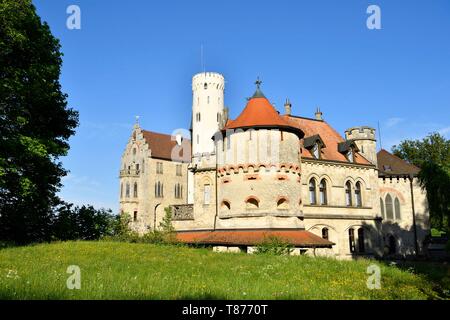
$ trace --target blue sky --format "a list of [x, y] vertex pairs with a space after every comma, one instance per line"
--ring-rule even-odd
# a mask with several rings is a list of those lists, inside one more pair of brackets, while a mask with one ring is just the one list
[[[342, 134], [345, 129], [356, 125], [381, 126], [383, 148], [387, 149], [404, 139], [420, 139], [435, 130], [450, 138], [450, 0], [370, 1], [356, 0], [276, 1], [236, 0], [218, 1], [190, 0], [127, 1], [107, 0], [33, 0], [39, 15], [49, 24], [54, 35], [60, 39], [64, 55], [61, 82], [63, 89], [69, 96], [69, 106], [80, 111], [80, 125], [75, 136], [70, 139], [71, 149], [63, 164], [71, 173], [63, 180], [62, 199], [79, 204], [88, 203], [118, 211], [118, 178], [120, 158], [130, 134], [135, 115], [140, 115], [140, 125], [147, 130], [169, 133], [178, 128], [188, 128], [191, 114], [191, 77], [201, 70], [200, 48], [203, 44], [206, 70], [223, 73], [226, 79], [225, 103], [230, 109], [231, 118], [236, 117], [245, 105], [245, 98], [253, 94], [256, 76], [262, 77], [264, 94], [281, 110], [286, 96], [292, 101], [294, 114], [311, 117], [319, 105], [326, 120]], [[366, 8], [373, 3], [381, 8], [381, 30], [368, 30]], [[69, 30], [66, 26], [68, 5], [78, 5], [81, 10], [81, 30]]]

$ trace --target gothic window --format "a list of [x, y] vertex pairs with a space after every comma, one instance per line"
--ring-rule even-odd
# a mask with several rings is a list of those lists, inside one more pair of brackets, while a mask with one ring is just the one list
[[209, 184], [205, 184], [207, 185], [204, 185], [204, 203], [205, 205], [209, 205], [210, 203], [210, 199], [211, 195], [210, 194], [211, 190], [211, 186]]
[[347, 181], [345, 185], [345, 190], [346, 202], [346, 206], [352, 206], [352, 187], [350, 181]]
[[319, 185], [320, 199], [320, 204], [322, 205], [326, 205], [327, 203], [327, 191], [326, 180], [324, 179], [322, 179]]
[[362, 202], [361, 187], [361, 183], [359, 182], [357, 182], [355, 186], [355, 190], [356, 206], [358, 207], [362, 207]]
[[351, 228], [349, 230], [349, 248], [351, 253], [354, 253], [355, 251], [355, 243], [354, 230], [355, 229]]
[[364, 230], [363, 228], [359, 228], [358, 231], [358, 252], [363, 253], [365, 252], [365, 243], [364, 234]]
[[246, 205], [247, 209], [255, 209], [259, 207], [259, 201], [254, 197], [249, 197], [246, 202]]
[[121, 183], [120, 188], [120, 198], [123, 198], [123, 183]]
[[133, 197], [136, 198], [138, 197], [138, 187], [136, 182], [134, 183], [133, 192]]
[[312, 178], [309, 183], [309, 188], [310, 200], [310, 204], [315, 204], [317, 203], [316, 198], [316, 182], [314, 178]]
[[394, 218], [393, 207], [393, 203], [392, 198], [390, 194], [387, 194], [386, 199], [385, 197], [386, 210], [386, 214], [387, 220], [393, 220]]
[[128, 198], [130, 197], [130, 186], [128, 182], [126, 185], [126, 188], [125, 197]]
[[323, 228], [322, 231], [322, 238], [328, 240], [329, 238], [329, 232], [328, 228]]
[[400, 220], [401, 219], [400, 208], [400, 202], [398, 198], [396, 197], [394, 202], [395, 212], [395, 218], [396, 220]]
[[381, 215], [384, 221], [385, 217], [385, 212], [384, 203], [382, 198], [380, 198], [380, 205], [381, 211]]
[[159, 198], [163, 197], [163, 184], [159, 181], [155, 183], [155, 197]]
[[134, 211], [133, 216], [133, 221], [136, 222], [138, 217], [138, 212], [136, 211]]

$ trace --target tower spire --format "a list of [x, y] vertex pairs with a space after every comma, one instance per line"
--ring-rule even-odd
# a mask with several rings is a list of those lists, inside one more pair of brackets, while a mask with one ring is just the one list
[[252, 98], [265, 98], [265, 97], [260, 88], [262, 81], [261, 81], [259, 76], [258, 75], [256, 82], [255, 80], [256, 90]]

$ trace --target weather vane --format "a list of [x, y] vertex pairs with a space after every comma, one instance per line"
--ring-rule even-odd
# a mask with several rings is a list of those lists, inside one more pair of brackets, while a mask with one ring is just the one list
[[255, 80], [255, 83], [257, 87], [257, 89], [260, 89], [260, 84], [261, 86], [262, 82], [259, 77], [258, 75], [256, 82]]

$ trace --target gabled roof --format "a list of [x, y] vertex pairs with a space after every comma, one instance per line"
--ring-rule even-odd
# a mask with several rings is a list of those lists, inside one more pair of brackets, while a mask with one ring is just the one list
[[377, 154], [377, 160], [379, 171], [379, 175], [383, 176], [396, 175], [416, 175], [419, 173], [420, 169], [414, 165], [411, 164], [389, 152], [383, 149], [381, 149]]
[[320, 142], [318, 143], [323, 147], [325, 147], [325, 145], [323, 141], [320, 137], [321, 136], [317, 134], [312, 136], [306, 137], [304, 139], [304, 147], [309, 149], [309, 148], [313, 147], [316, 142]]
[[[172, 155], [172, 151], [177, 145], [175, 138], [170, 135], [144, 130], [142, 130], [143, 137], [149, 146], [151, 150], [151, 157], [165, 160], [174, 161], [181, 161], [182, 159], [173, 159]], [[189, 139], [183, 138], [182, 143], [182, 150], [180, 150], [179, 157], [184, 158], [184, 150], [190, 150], [191, 146], [191, 143]], [[190, 159], [183, 159], [186, 161], [190, 161]]]
[[[326, 147], [321, 148], [321, 160], [348, 162], [348, 160], [345, 155], [339, 152], [339, 143], [344, 143], [347, 141], [325, 121], [288, 115], [281, 116], [292, 126], [295, 126], [304, 132], [306, 137], [309, 137], [319, 135]], [[371, 163], [360, 154], [356, 152], [354, 158], [356, 164], [371, 165]], [[308, 149], [302, 147], [301, 154], [302, 158], [309, 158], [314, 159], [314, 157]]]
[[273, 237], [281, 239], [297, 247], [331, 247], [334, 243], [324, 239], [308, 231], [302, 230], [276, 230], [264, 229], [238, 230], [194, 231], [177, 232], [177, 239], [182, 242], [192, 244], [242, 246], [252, 246], [260, 244], [266, 239]]

